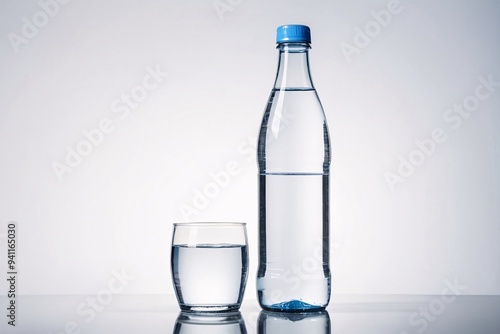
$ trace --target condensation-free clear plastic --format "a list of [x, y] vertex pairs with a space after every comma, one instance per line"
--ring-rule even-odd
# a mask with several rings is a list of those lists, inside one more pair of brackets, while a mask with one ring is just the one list
[[321, 310], [329, 304], [331, 289], [331, 277], [329, 263], [329, 235], [330, 231], [329, 212], [330, 138], [324, 111], [310, 76], [308, 53], [311, 44], [303, 42], [282, 42], [278, 44], [279, 62], [275, 83], [266, 106], [260, 130], [257, 150], [259, 173], [259, 260], [257, 280], [257, 294], [261, 307], [268, 310], [287, 311]]

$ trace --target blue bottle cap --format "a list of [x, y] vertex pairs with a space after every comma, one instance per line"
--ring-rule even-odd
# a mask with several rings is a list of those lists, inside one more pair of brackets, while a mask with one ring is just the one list
[[310, 28], [304, 25], [285, 25], [277, 27], [277, 36], [276, 43], [283, 43], [287, 42], [291, 43], [295, 42], [300, 43], [311, 43], [311, 39]]

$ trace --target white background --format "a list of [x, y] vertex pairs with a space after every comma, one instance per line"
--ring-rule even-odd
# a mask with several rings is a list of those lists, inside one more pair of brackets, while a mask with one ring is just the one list
[[[38, 1], [0, 1], [0, 250], [5, 254], [5, 230], [8, 221], [18, 221], [19, 293], [24, 294], [94, 294], [106, 286], [114, 270], [124, 270], [135, 278], [121, 293], [173, 293], [169, 268], [172, 221], [247, 221], [251, 255], [251, 273], [246, 298], [255, 298], [254, 280], [257, 257], [257, 168], [253, 154], [260, 121], [276, 71], [275, 29], [280, 24], [299, 23], [311, 26], [313, 42], [311, 61], [313, 78], [327, 115], [332, 137], [332, 261], [334, 294], [439, 294], [449, 279], [467, 287], [466, 294], [500, 294], [500, 176], [500, 86], [459, 124], [442, 118], [449, 108], [474, 94], [480, 76], [500, 83], [500, 7], [496, 1], [402, 1], [385, 28], [375, 23], [373, 13], [387, 8], [390, 1], [152, 1], [73, 1], [60, 6], [45, 23]], [[60, 182], [53, 168], [54, 162], [66, 164], [67, 147], [74, 149], [86, 139], [82, 131], [96, 129], [104, 118], [113, 121], [113, 128], [71, 172], [62, 174]], [[400, 158], [418, 157], [416, 141], [428, 140], [438, 127], [446, 136], [408, 177], [391, 188], [384, 175], [398, 172]], [[169, 73], [128, 115], [113, 112], [112, 104], [141, 85], [149, 67]], [[209, 174], [224, 171], [228, 164], [238, 164], [232, 178], [201, 206], [192, 204], [198, 190], [203, 192], [213, 180]], [[341, 50], [342, 42], [355, 46], [357, 29], [372, 28], [370, 40], [349, 57]], [[27, 38], [23, 33], [24, 20], [42, 25]], [[17, 46], [10, 33], [26, 39]], [[6, 272], [5, 255], [0, 254], [2, 272]], [[180, 210], [189, 206], [197, 210], [183, 215]], [[3, 279], [0, 294], [6, 294]]]

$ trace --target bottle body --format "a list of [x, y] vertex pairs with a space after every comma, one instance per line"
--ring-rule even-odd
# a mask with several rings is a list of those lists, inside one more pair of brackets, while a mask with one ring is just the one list
[[309, 45], [287, 43], [280, 46], [280, 62], [275, 86], [271, 92], [261, 125], [257, 152], [259, 167], [259, 263], [257, 279], [257, 288], [259, 303], [264, 309], [290, 311], [323, 309], [329, 304], [331, 277], [329, 263], [329, 189], [330, 141], [327, 123], [320, 101], [310, 79], [307, 55]]

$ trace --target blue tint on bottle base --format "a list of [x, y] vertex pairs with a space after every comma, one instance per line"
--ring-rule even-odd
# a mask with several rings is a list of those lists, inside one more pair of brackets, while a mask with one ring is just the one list
[[325, 308], [323, 307], [318, 307], [317, 305], [313, 305], [297, 300], [291, 300], [293, 301], [279, 303], [269, 306], [269, 309], [277, 309], [290, 312], [297, 311], [295, 312], [314, 310], [320, 310]]

